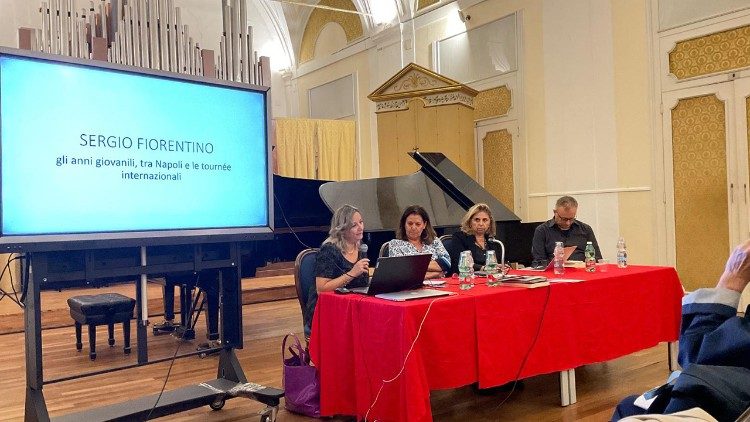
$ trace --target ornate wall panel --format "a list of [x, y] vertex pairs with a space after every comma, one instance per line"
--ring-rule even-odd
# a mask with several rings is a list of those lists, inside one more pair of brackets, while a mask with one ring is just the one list
[[507, 207], [512, 210], [515, 208], [514, 195], [513, 148], [513, 143], [512, 134], [503, 128], [502, 130], [488, 132], [482, 141], [483, 151], [484, 187], [496, 198]]
[[671, 113], [676, 254], [676, 265], [681, 281], [687, 290], [713, 286], [722, 272], [729, 244], [725, 115], [724, 103], [713, 95], [681, 99]]
[[[363, 35], [363, 27], [359, 16], [355, 14], [323, 9], [314, 9], [308, 20], [303, 34], [300, 49], [299, 60], [301, 64], [314, 59], [315, 44], [321, 31], [326, 24], [332, 22], [339, 24], [345, 31], [347, 42], [355, 40]], [[348, 10], [356, 10], [355, 6], [351, 0], [322, 0], [317, 4]]]
[[482, 91], [477, 94], [474, 100], [475, 116], [475, 120], [507, 115], [512, 105], [512, 97], [511, 92], [506, 85]]
[[438, 0], [417, 0], [417, 9], [418, 11], [430, 6], [438, 3], [440, 1]]
[[678, 80], [741, 68], [750, 67], [750, 26], [741, 27], [679, 42], [669, 54], [669, 70]]

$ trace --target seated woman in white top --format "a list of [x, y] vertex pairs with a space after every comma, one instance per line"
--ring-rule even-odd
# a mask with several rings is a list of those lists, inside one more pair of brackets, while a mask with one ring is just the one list
[[428, 215], [424, 208], [418, 205], [413, 205], [406, 208], [401, 217], [399, 226], [396, 233], [397, 238], [388, 242], [388, 256], [395, 256], [411, 255], [423, 253], [432, 253], [432, 260], [429, 265], [425, 279], [444, 277], [444, 273], [450, 266], [450, 256], [433, 229]]

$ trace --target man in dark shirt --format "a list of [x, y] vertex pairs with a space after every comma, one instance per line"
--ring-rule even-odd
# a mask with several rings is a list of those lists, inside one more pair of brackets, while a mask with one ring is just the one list
[[576, 220], [576, 216], [578, 205], [577, 201], [571, 196], [563, 196], [557, 200], [553, 213], [553, 218], [543, 223], [536, 228], [532, 243], [532, 253], [533, 261], [532, 266], [546, 266], [553, 257], [554, 250], [556, 242], [561, 241], [564, 246], [576, 246], [575, 250], [568, 259], [583, 261], [585, 248], [588, 241], [592, 242], [595, 249], [595, 255], [597, 260], [602, 258], [599, 246], [591, 227], [583, 222]]

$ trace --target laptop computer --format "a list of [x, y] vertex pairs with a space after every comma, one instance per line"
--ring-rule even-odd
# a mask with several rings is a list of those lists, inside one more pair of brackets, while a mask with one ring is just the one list
[[[353, 292], [390, 300], [406, 300], [437, 296], [449, 295], [449, 292], [427, 289], [421, 289], [431, 258], [431, 254], [419, 254], [379, 258], [371, 280], [367, 287], [348, 289]], [[395, 293], [408, 293], [401, 295]]]
[[[553, 271], [554, 259], [553, 259], [548, 262], [547, 267], [539, 267], [527, 268], [527, 270], [532, 271], [549, 272]], [[577, 246], [569, 246], [564, 247], [564, 251], [563, 262], [567, 262], [569, 257], [575, 252]]]

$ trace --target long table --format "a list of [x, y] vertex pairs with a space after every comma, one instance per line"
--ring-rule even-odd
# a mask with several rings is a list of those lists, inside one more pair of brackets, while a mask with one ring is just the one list
[[479, 278], [474, 289], [462, 290], [449, 278], [446, 289], [457, 293], [451, 296], [405, 302], [392, 302], [360, 295], [320, 294], [314, 317], [310, 350], [320, 374], [322, 415], [346, 414], [386, 421], [432, 421], [429, 391], [459, 387], [478, 381], [480, 388], [496, 386], [510, 381], [553, 372], [567, 371], [579, 366], [612, 359], [665, 342], [676, 341], [679, 333], [682, 287], [674, 269], [665, 267], [630, 266], [624, 270], [610, 264], [605, 272], [588, 273], [581, 269], [568, 269], [562, 278], [584, 280], [579, 282], [552, 282], [549, 287], [529, 288], [504, 286], [489, 287]]

